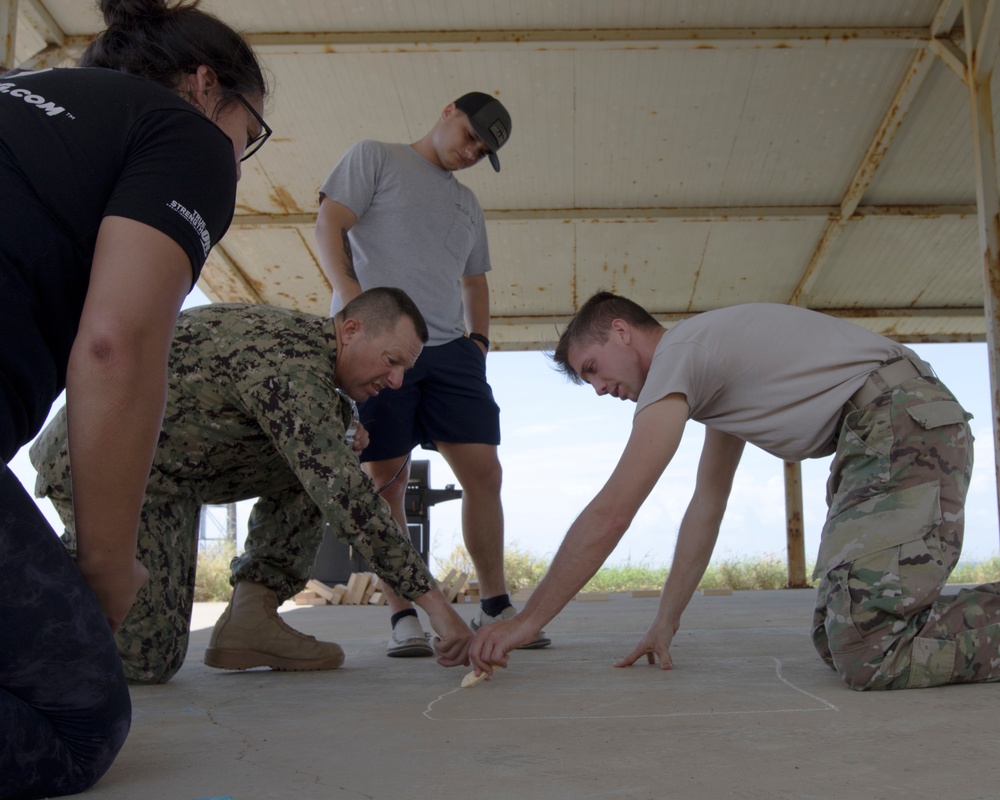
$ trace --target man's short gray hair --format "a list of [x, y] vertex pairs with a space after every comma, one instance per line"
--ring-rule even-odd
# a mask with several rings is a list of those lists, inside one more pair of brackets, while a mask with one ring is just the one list
[[348, 302], [340, 312], [345, 320], [351, 318], [363, 321], [368, 335], [377, 335], [394, 328], [401, 316], [408, 316], [412, 321], [417, 334], [423, 344], [427, 343], [429, 336], [427, 325], [421, 313], [414, 302], [403, 290], [393, 287], [375, 287], [363, 292]]

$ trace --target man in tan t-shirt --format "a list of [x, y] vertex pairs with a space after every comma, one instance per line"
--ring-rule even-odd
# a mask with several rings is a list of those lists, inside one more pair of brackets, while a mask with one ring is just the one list
[[587, 301], [562, 334], [553, 359], [574, 382], [590, 384], [598, 394], [638, 403], [631, 436], [610, 479], [569, 530], [544, 580], [515, 619], [479, 630], [469, 653], [478, 672], [507, 664], [507, 653], [550, 621], [601, 566], [672, 459], [688, 418], [704, 423], [706, 432], [694, 494], [681, 524], [672, 565], [655, 619], [636, 647], [615, 666], [629, 666], [645, 655], [649, 663], [671, 668], [670, 648], [682, 615], [710, 561], [739, 461], [747, 441], [788, 461], [833, 454], [828, 510], [817, 560], [818, 593], [812, 636], [819, 655], [854, 689], [918, 688], [949, 683], [1000, 680], [1000, 583], [987, 584], [944, 598], [939, 595], [961, 552], [965, 498], [972, 467], [972, 437], [967, 414], [926, 363], [904, 346], [846, 321], [790, 305], [750, 304], [702, 313], [667, 330], [634, 302], [603, 291]]

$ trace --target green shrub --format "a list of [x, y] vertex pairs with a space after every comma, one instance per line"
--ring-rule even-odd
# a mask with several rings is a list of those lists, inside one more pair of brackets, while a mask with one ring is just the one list
[[[769, 554], [725, 559], [710, 563], [697, 588], [730, 588], [734, 590], [784, 589], [788, 582], [787, 560], [783, 555]], [[603, 566], [584, 587], [582, 591], [595, 592], [625, 592], [642, 589], [661, 589], [669, 572], [668, 566], [655, 566], [646, 562], [635, 564], [627, 562], [622, 565]], [[535, 586], [547, 572], [551, 563], [513, 546], [505, 549], [505, 566], [510, 593]], [[948, 581], [952, 584], [982, 584], [1000, 579], [1000, 555], [978, 562], [960, 562]], [[463, 546], [457, 546], [441, 564], [441, 578], [451, 569], [469, 574], [475, 580], [475, 570], [468, 552]], [[814, 564], [806, 564], [807, 579], [811, 579]]]
[[[788, 577], [787, 562], [782, 555], [771, 554], [721, 560], [710, 564], [699, 584], [699, 588], [730, 588], [734, 590], [777, 589], [786, 587]], [[231, 561], [235, 554], [234, 545], [223, 541], [203, 543], [199, 551], [196, 577], [195, 602], [228, 601], [232, 591], [229, 581]], [[607, 592], [625, 592], [642, 589], [661, 589], [670, 569], [666, 566], [654, 566], [645, 562], [626, 564], [602, 567], [586, 585], [582, 591]], [[526, 552], [514, 544], [505, 549], [505, 570], [509, 593], [536, 586], [549, 569], [550, 561]], [[1000, 556], [996, 555], [983, 561], [959, 563], [949, 580], [950, 584], [980, 584], [1000, 580]], [[466, 549], [459, 544], [444, 560], [438, 559], [438, 579], [443, 578], [450, 569], [466, 573], [475, 581], [475, 568]], [[813, 565], [808, 563], [805, 574], [811, 577]]]
[[228, 602], [232, 593], [232, 588], [229, 581], [231, 572], [230, 563], [235, 555], [235, 546], [232, 542], [221, 541], [201, 542], [198, 555], [195, 583], [195, 602]]
[[981, 584], [1000, 580], [1000, 556], [996, 555], [983, 561], [975, 562], [960, 562], [949, 578], [949, 584]]
[[[513, 594], [521, 589], [536, 586], [541, 580], [548, 568], [550, 562], [521, 550], [516, 544], [507, 547], [504, 552], [505, 575], [508, 591]], [[464, 546], [459, 545], [444, 559], [440, 561], [438, 579], [442, 579], [451, 569], [468, 574], [471, 580], [477, 579], [472, 560]]]
[[633, 565], [630, 561], [623, 565], [619, 565], [602, 567], [585, 586], [583, 591], [606, 592], [622, 592], [643, 589], [661, 589], [666, 578], [668, 571], [666, 567], [654, 567], [644, 562]]
[[[773, 555], [727, 559], [711, 564], [699, 584], [699, 588], [720, 588], [727, 587], [735, 590], [772, 589], [785, 588], [788, 583], [788, 568], [786, 559]], [[807, 575], [811, 574], [811, 564], [807, 569]]]

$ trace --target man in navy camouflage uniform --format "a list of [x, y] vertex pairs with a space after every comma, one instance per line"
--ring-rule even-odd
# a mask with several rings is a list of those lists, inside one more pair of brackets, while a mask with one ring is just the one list
[[[444, 598], [426, 566], [359, 465], [357, 454], [368, 438], [361, 428], [351, 449], [344, 437], [353, 416], [351, 403], [397, 387], [429, 337], [421, 314], [406, 294], [397, 289], [375, 289], [360, 295], [332, 319], [261, 305], [219, 304], [183, 311], [176, 326], [169, 364], [169, 389], [163, 425], [146, 492], [138, 540], [138, 557], [151, 575], [116, 637], [127, 678], [136, 683], [165, 683], [179, 668], [186, 654], [193, 597], [201, 506], [259, 497], [251, 513], [245, 551], [232, 562], [233, 598], [216, 626], [205, 659], [209, 666], [235, 670], [261, 666], [290, 670], [333, 669], [343, 662], [343, 650], [334, 643], [320, 642], [287, 626], [276, 613], [277, 605], [304, 588], [322, 539], [323, 519], [363, 557], [386, 584], [423, 607], [441, 638], [435, 643], [442, 665], [466, 663], [471, 631]], [[31, 447], [31, 459], [39, 473], [35, 495], [52, 499], [67, 529], [66, 543], [73, 544], [73, 515], [65, 414], [60, 412]]]
[[819, 654], [854, 689], [893, 689], [1000, 680], [1000, 582], [952, 594], [941, 593], [961, 551], [965, 498], [972, 468], [972, 438], [967, 414], [926, 363], [906, 347], [849, 322], [801, 308], [769, 304], [750, 304], [701, 313], [667, 330], [635, 302], [601, 292], [586, 303], [561, 336], [554, 360], [571, 379], [591, 385], [597, 393], [637, 402], [631, 437], [610, 480], [570, 528], [549, 572], [517, 617], [479, 630], [470, 653], [477, 670], [491, 672], [494, 664], [505, 665], [509, 650], [533, 636], [581, 588], [611, 552], [674, 455], [688, 418], [706, 426], [695, 491], [679, 529], [674, 558], [655, 619], [637, 647], [616, 666], [629, 666], [641, 657], [670, 669], [670, 648], [683, 612], [710, 561], [742, 450], [748, 441], [787, 461], [835, 454], [828, 486], [829, 511], [822, 535], [815, 576], [819, 581], [812, 639]]

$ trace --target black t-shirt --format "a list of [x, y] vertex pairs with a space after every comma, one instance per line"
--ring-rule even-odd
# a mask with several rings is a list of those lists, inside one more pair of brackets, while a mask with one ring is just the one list
[[[122, 216], [150, 225], [178, 242], [191, 259], [193, 286], [210, 249], [227, 231], [235, 208], [236, 170], [232, 143], [219, 127], [175, 93], [146, 80], [104, 69], [57, 69], [0, 76], [0, 454], [5, 464], [40, 428], [52, 402], [65, 385], [66, 367], [86, 293], [98, 228], [104, 216]], [[136, 253], [136, 269], [143, 267], [142, 253]]]

